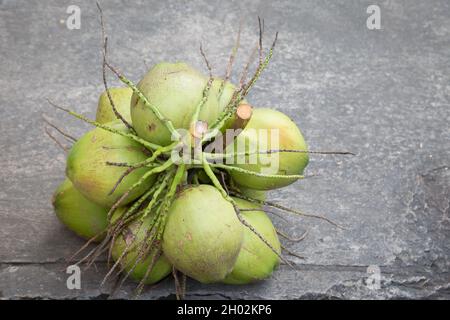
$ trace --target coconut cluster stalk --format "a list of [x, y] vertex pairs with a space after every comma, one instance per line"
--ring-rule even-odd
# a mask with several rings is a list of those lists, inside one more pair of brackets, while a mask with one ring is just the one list
[[[108, 226], [102, 234], [102, 240], [94, 247], [88, 246], [99, 238], [93, 237], [71, 257], [79, 264], [85, 263], [88, 268], [101, 254], [106, 254], [110, 268], [103, 281], [113, 276], [122, 276], [118, 283], [118, 287], [129, 277], [135, 277], [137, 271], [145, 264], [145, 274], [139, 273], [140, 281], [137, 287], [137, 294], [152, 279], [158, 278], [155, 274], [155, 266], [164, 265], [162, 253], [165, 231], [171, 209], [177, 202], [188, 186], [200, 186], [200, 176], [209, 181], [208, 189], [212, 188], [231, 209], [239, 224], [258, 239], [279, 259], [291, 265], [281, 254], [280, 250], [244, 217], [247, 211], [238, 204], [245, 200], [252, 205], [264, 206], [305, 217], [322, 219], [338, 227], [338, 224], [323, 216], [307, 214], [243, 193], [230, 179], [233, 173], [244, 174], [253, 177], [291, 181], [304, 178], [304, 174], [269, 174], [257, 172], [240, 167], [217, 162], [231, 156], [226, 153], [207, 152], [207, 146], [213, 144], [223, 129], [243, 130], [252, 119], [253, 108], [245, 99], [271, 60], [278, 37], [277, 32], [266, 55], [263, 49], [264, 21], [258, 18], [259, 30], [258, 42], [242, 71], [239, 82], [239, 86], [235, 88], [228, 103], [209, 124], [202, 116], [213, 92], [219, 101], [227, 90], [226, 85], [232, 73], [233, 66], [240, 43], [241, 25], [231, 53], [224, 77], [217, 89], [211, 66], [202, 47], [200, 51], [209, 73], [199, 101], [194, 107], [187, 129], [192, 149], [187, 151], [194, 155], [192, 163], [176, 162], [171, 157], [172, 153], [184, 143], [184, 138], [177, 129], [172, 119], [164, 115], [159, 106], [146, 96], [137, 85], [123, 75], [119, 70], [108, 61], [108, 38], [106, 34], [101, 7], [97, 4], [100, 15], [103, 53], [102, 74], [106, 95], [113, 113], [126, 129], [120, 129], [116, 126], [89, 119], [84, 116], [50, 101], [51, 105], [106, 132], [123, 137], [140, 146], [147, 154], [146, 158], [134, 163], [111, 161], [106, 161], [104, 165], [124, 169], [111, 188], [108, 195], [117, 195], [125, 180], [138, 170], [142, 170], [142, 174], [131, 183], [120, 194], [107, 212]], [[111, 71], [133, 94], [132, 107], [137, 108], [137, 104], [150, 111], [158, 125], [168, 132], [174, 141], [168, 144], [162, 144], [141, 137], [137, 128], [119, 112], [106, 79], [106, 70]], [[173, 267], [166, 267], [161, 274], [173, 273], [175, 279], [178, 297], [183, 297], [185, 290], [185, 274], [179, 276], [180, 271]], [[345, 152], [315, 152], [299, 149], [273, 149], [256, 153], [297, 153], [350, 154]], [[217, 281], [224, 274], [216, 274], [204, 277], [204, 282]], [[247, 81], [250, 67], [257, 55], [257, 63], [255, 71]], [[130, 196], [142, 189], [130, 203]], [[203, 277], [197, 273], [192, 272], [198, 279]], [[178, 257], [172, 256], [170, 262], [176, 261]], [[222, 146], [226, 146], [227, 141], [221, 141]], [[145, 233], [138, 231], [145, 227]], [[185, 268], [183, 274], [191, 271]], [[116, 213], [121, 207], [121, 215]], [[248, 156], [252, 152], [244, 152]], [[150, 132], [154, 128], [149, 126]], [[150, 178], [152, 183], [148, 184]]]

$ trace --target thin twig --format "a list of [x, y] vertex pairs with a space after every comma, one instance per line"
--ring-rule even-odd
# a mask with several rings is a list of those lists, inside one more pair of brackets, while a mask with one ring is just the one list
[[253, 48], [243, 69], [240, 76], [240, 81], [239, 81], [241, 90], [245, 85], [245, 82], [247, 77], [250, 66], [255, 58], [255, 56], [258, 51], [258, 44], [256, 44]]
[[172, 270], [172, 274], [174, 279], [175, 287], [176, 296], [177, 300], [181, 300], [182, 299], [181, 294], [181, 285], [178, 276], [178, 272], [177, 270], [173, 265]]
[[245, 196], [241, 194], [235, 192], [231, 192], [232, 195], [242, 199], [247, 200], [251, 202], [257, 203], [271, 207], [275, 208], [291, 213], [301, 216], [323, 220], [341, 229], [346, 230], [348, 230], [346, 228], [340, 225], [328, 218], [321, 215], [311, 214], [309, 214], [283, 206], [273, 202], [260, 200]]
[[44, 129], [46, 133], [49, 137], [52, 140], [66, 153], [68, 153], [70, 149], [65, 146], [60, 142], [49, 132], [48, 127], [45, 127]]
[[127, 78], [121, 73], [113, 66], [107, 61], [105, 61], [106, 66], [118, 77], [120, 81], [121, 81], [133, 90], [133, 91], [144, 104], [145, 106], [149, 107], [154, 114], [165, 126], [169, 131], [174, 139], [175, 140], [179, 140], [181, 136], [179, 132], [175, 128], [171, 120], [165, 117], [161, 112], [157, 106], [153, 105], [141, 91], [137, 87], [132, 81]]
[[72, 136], [58, 127], [52, 123], [47, 119], [45, 114], [43, 114], [43, 119], [45, 123], [57, 131], [66, 138], [67, 138], [68, 141], [73, 143], [77, 141], [77, 139]]
[[310, 154], [333, 155], [351, 155], [355, 156], [356, 154], [352, 152], [348, 151], [311, 151], [307, 150], [285, 149], [270, 149], [268, 150], [250, 151], [231, 153], [205, 153], [207, 157], [215, 159], [219, 158], [232, 158], [238, 156], [249, 156], [259, 154], [287, 153], [301, 153]]
[[50, 105], [57, 109], [61, 110], [83, 121], [102, 129], [110, 132], [116, 134], [127, 137], [139, 143], [145, 147], [154, 150], [160, 148], [161, 146], [151, 143], [131, 133], [118, 130], [109, 126], [90, 119], [80, 114], [66, 108], [60, 106], [56, 104], [49, 99], [47, 99]]
[[211, 180], [213, 184], [221, 193], [224, 199], [233, 205], [236, 215], [240, 222], [252, 232], [269, 248], [283, 261], [284, 261], [290, 265], [290, 263], [284, 259], [278, 251], [255, 229], [252, 225], [247, 222], [240, 212], [240, 208], [238, 206], [236, 202], [227, 192], [222, 186], [217, 178], [214, 173], [209, 163], [207, 162], [205, 157], [203, 156], [202, 161], [205, 172]]
[[239, 27], [235, 43], [230, 54], [230, 55], [229, 59], [224, 78], [219, 89], [218, 98], [219, 99], [220, 99], [226, 83], [230, 78], [231, 76], [233, 67], [238, 50], [240, 46], [240, 40], [242, 28], [242, 20], [241, 18], [239, 25]]
[[305, 239], [308, 234], [308, 230], [307, 230], [298, 238], [293, 238], [288, 235], [277, 229], [277, 233], [284, 238], [292, 242], [299, 242]]
[[202, 56], [207, 67], [209, 73], [209, 77], [212, 78], [212, 68], [203, 49], [202, 43], [200, 43], [200, 52]]
[[106, 34], [104, 23], [103, 14], [102, 8], [98, 2], [96, 2], [98, 10], [99, 10], [101, 26], [102, 36], [103, 42], [102, 46], [103, 50], [103, 55], [102, 72], [103, 82], [109, 101], [113, 111], [116, 117], [121, 120], [124, 125], [133, 133], [135, 133], [135, 131], [131, 124], [119, 113], [112, 98], [107, 82], [106, 75], [106, 67], [108, 42], [108, 38]]
[[264, 29], [262, 25], [264, 22], [261, 23], [261, 19], [258, 15], [259, 34], [259, 50], [258, 48], [259, 54], [259, 64], [261, 65], [263, 62], [263, 43], [262, 45], [263, 39], [263, 35]]
[[282, 245], [281, 244], [281, 248], [285, 251], [290, 255], [294, 256], [300, 259], [305, 259], [305, 257], [298, 254], [294, 252]]

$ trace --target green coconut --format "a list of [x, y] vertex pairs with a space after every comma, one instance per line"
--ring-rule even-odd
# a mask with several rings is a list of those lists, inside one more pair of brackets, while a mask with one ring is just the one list
[[[147, 172], [148, 168], [140, 168], [128, 174], [118, 186], [112, 195], [108, 195], [118, 180], [128, 168], [108, 165], [107, 162], [125, 163], [132, 164], [143, 161], [148, 158], [147, 151], [138, 143], [128, 138], [105, 130], [100, 128], [95, 128], [84, 135], [73, 145], [68, 156], [66, 169], [66, 173], [68, 177], [80, 193], [90, 200], [102, 206], [109, 208], [135, 183]], [[122, 205], [129, 203], [141, 195], [154, 183], [155, 177], [151, 175], [146, 181], [132, 191], [128, 196], [121, 204]], [[128, 130], [120, 120], [108, 123], [109, 126], [127, 133]]]
[[[252, 116], [245, 128], [236, 138], [233, 144], [227, 148], [227, 153], [247, 151], [245, 152], [276, 150], [283, 149], [307, 151], [308, 148], [302, 134], [296, 124], [286, 115], [276, 110], [265, 108], [259, 108], [253, 110]], [[308, 153], [279, 152], [270, 154], [261, 154], [250, 156], [242, 156], [241, 159], [236, 158], [233, 166], [258, 173], [278, 175], [301, 175], [309, 161]], [[279, 188], [286, 186], [296, 181], [296, 178], [289, 179], [274, 177], [263, 177], [235, 171], [230, 171], [232, 178], [240, 185], [249, 188], [259, 190], [267, 190]], [[277, 134], [274, 130], [278, 130], [278, 143], [272, 140], [272, 134]], [[266, 133], [264, 139], [260, 139], [261, 130]]]
[[[143, 222], [139, 221], [135, 221], [126, 227], [126, 228], [116, 240], [114, 241], [112, 249], [112, 258], [116, 261], [120, 258], [119, 264], [123, 267], [125, 273], [130, 272], [130, 278], [139, 282], [145, 278], [144, 284], [152, 284], [158, 282], [171, 273], [172, 267], [170, 263], [163, 254], [154, 261], [157, 251], [153, 249], [143, 255], [139, 262], [135, 263], [140, 256], [142, 246], [145, 245], [146, 237], [153, 215], [152, 214], [145, 218]], [[148, 269], [153, 264], [151, 271], [147, 274]]]
[[170, 208], [164, 233], [162, 247], [166, 256], [175, 267], [187, 275], [203, 283], [209, 283], [221, 281], [232, 270], [240, 250], [243, 237], [243, 226], [238, 219], [231, 203], [225, 200], [217, 189], [209, 185], [189, 186], [180, 192]]
[[[133, 92], [129, 87], [119, 87], [117, 88], [109, 88], [110, 94], [116, 108], [116, 109], [123, 118], [131, 123], [130, 107], [130, 103]], [[96, 121], [103, 124], [116, 120], [118, 120], [113, 110], [108, 96], [106, 91], [100, 95], [96, 114]]]
[[[248, 228], [244, 228], [244, 238], [241, 249], [236, 262], [230, 274], [222, 281], [227, 284], [246, 284], [268, 278], [279, 263], [279, 256], [272, 251], [259, 237]], [[240, 209], [255, 209], [255, 211], [241, 211], [244, 220], [248, 222], [280, 255], [281, 253], [281, 246], [275, 229], [269, 217], [262, 211], [260, 206], [245, 200], [235, 198], [236, 203]]]
[[[203, 96], [203, 92], [208, 80], [204, 75], [185, 63], [170, 63], [164, 62], [155, 65], [142, 79], [137, 86], [139, 90], [143, 93], [150, 103], [157, 107], [165, 118], [171, 121], [175, 129], [189, 129], [191, 124], [191, 118], [195, 111]], [[131, 100], [131, 116], [133, 126], [139, 136], [150, 142], [160, 145], [166, 146], [172, 142], [170, 131], [165, 126], [156, 116], [150, 107], [146, 106], [142, 100], [134, 93]], [[203, 120], [210, 125], [217, 119], [221, 111], [221, 106], [218, 101], [217, 90], [211, 90], [207, 100], [201, 109], [199, 116], [199, 120]]]
[[[56, 189], [52, 199], [52, 203], [57, 216], [62, 223], [69, 229], [77, 234], [77, 235], [86, 239], [90, 239], [96, 236], [95, 241], [101, 241], [104, 237], [103, 233], [108, 226], [107, 215], [109, 209], [101, 206], [87, 199], [75, 188], [70, 180], [66, 178], [64, 182]], [[122, 206], [115, 211], [120, 214], [125, 210]]]

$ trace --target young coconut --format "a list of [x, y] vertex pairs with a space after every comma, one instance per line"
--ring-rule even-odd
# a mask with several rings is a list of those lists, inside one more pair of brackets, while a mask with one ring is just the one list
[[[138, 143], [126, 137], [99, 128], [95, 128], [84, 135], [74, 144], [69, 153], [67, 161], [66, 174], [80, 193], [90, 200], [102, 206], [110, 208], [121, 196], [149, 170], [147, 167], [137, 168], [124, 177], [125, 178], [117, 185], [118, 180], [125, 173], [128, 168], [121, 166], [115, 166], [107, 163], [120, 163], [135, 164], [146, 160], [149, 156], [146, 149]], [[129, 203], [141, 195], [154, 183], [155, 176], [151, 175], [141, 184], [132, 190], [128, 195], [119, 205], [124, 205]], [[108, 125], [115, 129], [126, 132], [128, 130], [120, 120], [108, 123]], [[110, 193], [116, 185], [117, 187], [111, 195]]]
[[238, 219], [234, 210], [233, 205], [224, 199], [221, 194], [215, 187], [208, 185], [188, 186], [178, 194], [169, 211], [163, 237], [162, 247], [165, 255], [177, 269], [189, 276], [203, 283], [209, 283], [221, 281], [231, 272], [240, 250], [243, 237], [243, 226]]
[[[244, 130], [237, 136], [233, 144], [227, 148], [227, 153], [235, 154], [234, 162], [233, 166], [257, 173], [280, 175], [298, 175], [302, 174], [309, 161], [308, 151], [307, 145], [297, 125], [286, 115], [276, 110], [266, 108], [254, 109], [251, 118]], [[240, 185], [249, 188], [259, 190], [267, 190], [279, 188], [286, 186], [296, 181], [296, 177], [291, 179], [274, 177], [263, 177], [237, 171], [229, 171], [232, 178]], [[287, 150], [306, 151], [304, 152], [283, 152], [283, 150]], [[244, 151], [250, 153], [247, 155], [238, 155]], [[278, 137], [277, 141], [273, 139], [272, 134]]]
[[[236, 262], [230, 274], [222, 281], [227, 284], [246, 284], [264, 279], [270, 276], [279, 263], [279, 257], [254, 233], [249, 228], [244, 228], [244, 238], [241, 249]], [[261, 209], [260, 205], [244, 200], [238, 198], [234, 198], [240, 210], [247, 209], [256, 209], [253, 211], [241, 211], [242, 218], [246, 221], [281, 255], [281, 246], [275, 229], [270, 219]]]
[[[125, 274], [129, 273], [130, 278], [139, 282], [143, 280], [143, 284], [153, 284], [161, 280], [171, 273], [172, 266], [164, 255], [156, 258], [157, 250], [154, 248], [142, 251], [142, 247], [148, 245], [145, 243], [154, 214], [151, 214], [142, 221], [138, 220], [133, 222], [124, 229], [121, 234], [113, 243], [111, 253], [114, 260], [119, 262]], [[114, 214], [113, 220], [116, 216]]]
[[[184, 63], [170, 63], [164, 62], [155, 65], [143, 78], [139, 83], [137, 87], [152, 105], [158, 108], [164, 119], [170, 120], [175, 129], [189, 129], [192, 116], [195, 112], [203, 97], [204, 90], [207, 86], [208, 78], [204, 76], [195, 69]], [[172, 142], [171, 133], [150, 108], [134, 92], [131, 102], [131, 115], [133, 126], [139, 136], [150, 142], [163, 146], [167, 146]], [[216, 120], [222, 110], [218, 101], [217, 92], [210, 90], [208, 97], [202, 106], [199, 115], [198, 120], [204, 121], [209, 124]]]
[[[64, 182], [56, 189], [52, 199], [52, 203], [57, 216], [64, 225], [79, 236], [88, 239], [95, 237], [95, 241], [101, 241], [104, 237], [103, 233], [106, 229], [108, 225], [107, 216], [109, 209], [101, 206], [87, 199], [75, 188], [70, 180], [66, 178]], [[123, 213], [125, 209], [120, 207], [115, 211], [119, 214]]]
[[[116, 109], [123, 118], [129, 122], [131, 122], [130, 107], [130, 103], [133, 92], [129, 87], [119, 87], [115, 88], [108, 88], [115, 107]], [[108, 96], [106, 91], [100, 95], [96, 114], [96, 121], [103, 124], [113, 121], [117, 119], [112, 107]]]

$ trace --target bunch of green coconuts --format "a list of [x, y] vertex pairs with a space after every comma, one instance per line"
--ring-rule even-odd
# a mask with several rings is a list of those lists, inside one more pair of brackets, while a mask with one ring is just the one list
[[[152, 67], [136, 85], [111, 66], [107, 65], [126, 86], [108, 89], [100, 96], [95, 121], [67, 109], [63, 110], [96, 126], [75, 142], [68, 153], [65, 180], [57, 189], [53, 197], [53, 206], [58, 217], [71, 231], [97, 245], [85, 258], [93, 259], [106, 252], [112, 259], [112, 269], [143, 284], [153, 284], [168, 276], [174, 270], [203, 283], [245, 284], [268, 278], [281, 260], [281, 247], [276, 230], [265, 211], [266, 191], [287, 186], [301, 177], [308, 162], [307, 146], [299, 129], [289, 117], [274, 109], [251, 107], [245, 97], [271, 58], [272, 50], [248, 82], [237, 87], [227, 80], [204, 75], [185, 63], [159, 63]], [[267, 173], [267, 165], [262, 160], [254, 155], [277, 156], [277, 172]], [[229, 142], [219, 138], [228, 128], [238, 133]], [[209, 147], [214, 144], [225, 147], [223, 153]], [[272, 130], [277, 133], [277, 142], [270, 140]], [[240, 154], [236, 151], [240, 143], [246, 147]], [[268, 135], [253, 134], [264, 130]], [[234, 161], [240, 155], [245, 161]], [[256, 153], [250, 146], [258, 146]], [[180, 157], [174, 157], [174, 150]], [[191, 161], [182, 160], [187, 156]]]

